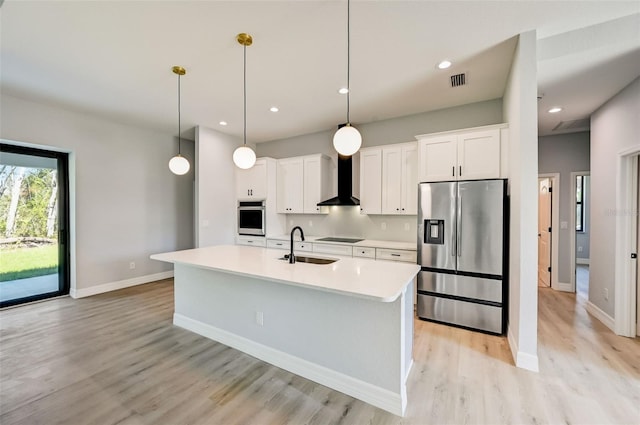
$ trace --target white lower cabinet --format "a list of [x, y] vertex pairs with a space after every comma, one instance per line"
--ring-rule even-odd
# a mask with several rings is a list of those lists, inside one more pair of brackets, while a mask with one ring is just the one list
[[266, 244], [267, 248], [276, 249], [281, 249], [288, 250], [289, 248], [289, 243], [284, 241], [279, 240], [275, 240], [269, 239]]
[[348, 245], [328, 244], [314, 243], [313, 246], [313, 252], [323, 253], [330, 254], [348, 256], [352, 256], [353, 247]]
[[236, 245], [257, 246], [266, 247], [267, 243], [266, 238], [263, 237], [238, 235], [236, 238]]
[[376, 260], [385, 260], [400, 261], [407, 262], [416, 263], [417, 259], [417, 255], [416, 251], [403, 250], [399, 250], [380, 248], [376, 248]]
[[[294, 250], [296, 253], [307, 252], [313, 252], [313, 253], [355, 257], [379, 260], [386, 260], [416, 263], [417, 257], [416, 251], [409, 250], [384, 248], [366, 247], [343, 244], [336, 244], [316, 242], [294, 241]], [[290, 242], [280, 239], [269, 239], [265, 242], [262, 238], [238, 237], [238, 244], [258, 246], [265, 246], [268, 248], [275, 249], [290, 250]], [[243, 243], [240, 238], [245, 238]], [[261, 241], [264, 245], [258, 245]]]
[[370, 258], [375, 259], [376, 255], [376, 249], [372, 247], [354, 247], [353, 250], [353, 256], [355, 257], [359, 257]]

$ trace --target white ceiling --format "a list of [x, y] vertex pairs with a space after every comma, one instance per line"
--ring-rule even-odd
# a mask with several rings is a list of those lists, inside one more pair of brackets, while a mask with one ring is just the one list
[[[7, 1], [0, 7], [1, 39], [1, 88], [3, 93], [100, 115], [119, 121], [177, 134], [177, 76], [170, 71], [173, 65], [185, 66], [187, 73], [182, 79], [182, 129], [202, 125], [242, 137], [242, 48], [235, 40], [236, 33], [247, 32], [254, 36], [254, 44], [247, 48], [247, 142], [261, 142], [334, 128], [346, 119], [346, 97], [336, 91], [346, 84], [346, 1]], [[502, 97], [518, 34], [536, 28], [539, 41], [539, 126], [541, 134], [556, 134], [551, 131], [560, 122], [584, 118], [640, 74], [640, 1], [351, 1], [351, 123], [364, 123]], [[468, 86], [449, 88], [449, 75], [468, 72]], [[448, 71], [437, 70], [435, 64], [446, 57], [455, 63]], [[544, 112], [552, 105], [563, 105], [564, 111], [553, 116]], [[277, 114], [268, 110], [273, 104], [281, 109]], [[218, 125], [221, 119], [230, 123], [225, 127]]]

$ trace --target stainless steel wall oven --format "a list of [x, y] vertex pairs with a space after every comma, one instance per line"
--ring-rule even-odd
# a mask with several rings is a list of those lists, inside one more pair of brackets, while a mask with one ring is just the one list
[[251, 235], [264, 236], [266, 233], [266, 224], [265, 201], [240, 201], [238, 204], [238, 235]]

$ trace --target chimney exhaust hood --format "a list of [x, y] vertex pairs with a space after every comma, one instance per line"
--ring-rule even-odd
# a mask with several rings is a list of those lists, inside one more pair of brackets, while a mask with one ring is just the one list
[[352, 196], [352, 156], [346, 156], [338, 155], [337, 173], [338, 177], [338, 185], [337, 190], [338, 196], [326, 200], [317, 204], [319, 206], [356, 206], [360, 205], [360, 200]]

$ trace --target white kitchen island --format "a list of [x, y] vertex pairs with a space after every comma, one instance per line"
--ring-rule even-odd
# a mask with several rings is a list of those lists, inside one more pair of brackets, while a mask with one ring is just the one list
[[249, 354], [267, 362], [396, 414], [403, 415], [406, 407], [406, 380], [412, 364], [414, 279], [419, 270], [419, 265], [386, 261], [310, 254], [315, 257], [338, 258], [335, 263], [323, 265], [300, 263], [291, 264], [281, 259], [283, 251], [263, 248], [231, 245], [210, 247], [151, 255], [152, 259], [174, 263], [175, 301], [174, 324]]

